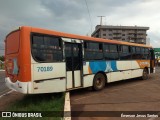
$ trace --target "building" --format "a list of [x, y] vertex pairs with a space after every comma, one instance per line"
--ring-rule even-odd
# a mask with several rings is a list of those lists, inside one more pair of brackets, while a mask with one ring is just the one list
[[119, 26], [103, 25], [98, 25], [95, 27], [95, 31], [91, 34], [93, 35], [90, 36], [99, 38], [112, 39], [119, 40], [123, 41], [132, 42], [143, 44], [146, 44], [147, 32], [148, 29], [149, 31], [149, 27], [132, 26]]

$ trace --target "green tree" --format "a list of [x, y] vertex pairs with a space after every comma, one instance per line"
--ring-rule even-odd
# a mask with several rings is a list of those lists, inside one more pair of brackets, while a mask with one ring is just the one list
[[4, 61], [4, 56], [0, 56], [0, 60], [3, 61]]

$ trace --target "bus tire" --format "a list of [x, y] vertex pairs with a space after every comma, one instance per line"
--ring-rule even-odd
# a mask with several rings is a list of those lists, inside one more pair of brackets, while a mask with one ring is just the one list
[[105, 86], [106, 81], [106, 77], [101, 73], [97, 73], [94, 78], [93, 81], [93, 89], [97, 91], [100, 90], [102, 90]]
[[148, 71], [145, 67], [145, 69], [143, 69], [142, 78], [143, 80], [147, 80], [148, 78]]

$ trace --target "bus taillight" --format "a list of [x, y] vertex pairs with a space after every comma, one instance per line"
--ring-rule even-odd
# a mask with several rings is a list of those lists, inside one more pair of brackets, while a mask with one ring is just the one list
[[13, 64], [12, 59], [6, 59], [5, 64], [7, 73], [10, 74], [12, 74], [13, 68]]

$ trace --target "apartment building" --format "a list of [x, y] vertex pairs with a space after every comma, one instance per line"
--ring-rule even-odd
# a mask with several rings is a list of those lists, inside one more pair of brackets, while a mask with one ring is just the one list
[[120, 26], [104, 25], [98, 25], [95, 27], [95, 31], [94, 31], [91, 36], [94, 37], [107, 39], [111, 39], [112, 41], [112, 39], [117, 40], [130, 42], [142, 44], [146, 44], [147, 32], [148, 29], [149, 31], [149, 27], [132, 26]]

